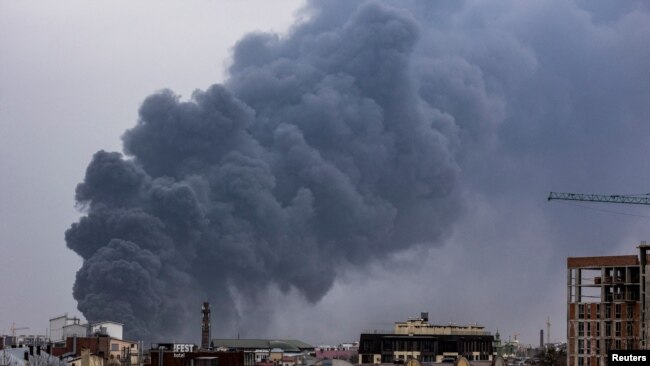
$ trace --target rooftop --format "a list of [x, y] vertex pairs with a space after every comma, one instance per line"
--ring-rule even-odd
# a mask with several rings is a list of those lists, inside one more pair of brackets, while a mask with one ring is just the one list
[[243, 349], [270, 349], [277, 348], [281, 349], [285, 352], [300, 352], [306, 349], [314, 349], [314, 346], [298, 340], [281, 340], [259, 339], [212, 339], [212, 345], [214, 348]]
[[638, 256], [634, 255], [623, 255], [621, 256], [605, 256], [583, 257], [571, 257], [567, 258], [567, 268], [586, 268], [610, 266], [636, 266], [640, 265]]

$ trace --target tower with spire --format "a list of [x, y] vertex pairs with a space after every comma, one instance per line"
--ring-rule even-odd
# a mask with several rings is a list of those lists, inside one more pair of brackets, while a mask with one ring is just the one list
[[209, 350], [210, 348], [211, 329], [210, 320], [210, 305], [208, 301], [204, 301], [202, 307], [202, 321], [201, 344], [201, 350]]

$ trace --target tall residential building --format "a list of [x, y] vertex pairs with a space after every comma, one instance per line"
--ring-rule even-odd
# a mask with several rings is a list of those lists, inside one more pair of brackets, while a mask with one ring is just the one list
[[639, 255], [588, 257], [571, 257], [567, 259], [567, 348], [568, 366], [598, 366], [607, 364], [607, 352], [611, 349], [621, 350], [626, 349], [647, 349], [648, 324], [647, 319], [649, 301], [647, 289], [650, 285], [646, 276], [648, 259], [647, 252], [650, 247], [643, 242], [639, 247]]

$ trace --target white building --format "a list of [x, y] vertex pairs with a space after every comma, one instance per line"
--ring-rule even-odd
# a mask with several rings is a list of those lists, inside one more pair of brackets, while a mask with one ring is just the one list
[[111, 321], [103, 321], [99, 322], [96, 322], [91, 325], [91, 334], [98, 334], [107, 335], [113, 338], [116, 338], [122, 340], [123, 338], [123, 324]]
[[63, 335], [64, 339], [75, 336], [78, 337], [84, 337], [88, 336], [88, 325], [86, 324], [68, 324], [70, 325], [65, 325], [63, 328]]
[[[52, 342], [60, 342], [65, 340], [67, 335], [64, 332], [64, 328], [68, 326], [76, 325], [78, 327], [70, 328], [69, 331], [73, 334], [80, 329], [81, 323], [80, 318], [74, 317], [69, 317], [66, 312], [64, 315], [50, 319], [49, 337]], [[82, 334], [85, 336], [87, 331]]]
[[265, 362], [269, 359], [270, 353], [271, 352], [267, 349], [257, 349], [254, 351], [255, 357], [255, 361], [256, 363]]

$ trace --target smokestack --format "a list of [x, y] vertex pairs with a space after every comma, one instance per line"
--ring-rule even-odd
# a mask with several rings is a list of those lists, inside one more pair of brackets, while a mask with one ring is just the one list
[[204, 301], [202, 307], [202, 323], [201, 346], [201, 350], [208, 350], [210, 347], [211, 330], [210, 327], [210, 305], [208, 301]]
[[428, 312], [421, 312], [421, 317], [422, 321], [427, 322], [428, 322]]
[[540, 349], [543, 349], [544, 347], [544, 330], [542, 329], [540, 329]]

